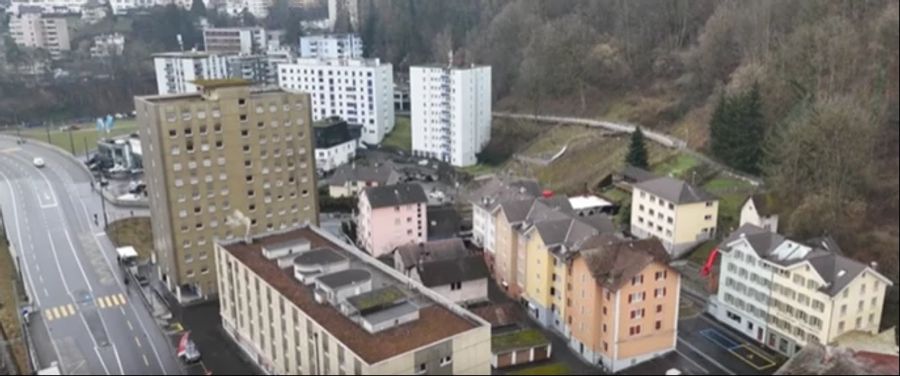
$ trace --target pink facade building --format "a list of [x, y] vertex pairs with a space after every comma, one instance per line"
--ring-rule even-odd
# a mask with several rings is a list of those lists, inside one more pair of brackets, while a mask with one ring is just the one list
[[399, 246], [411, 243], [424, 243], [427, 239], [427, 197], [421, 186], [417, 184], [400, 184], [367, 188], [361, 192], [358, 203], [357, 232], [357, 241], [359, 245], [375, 257], [389, 253]]

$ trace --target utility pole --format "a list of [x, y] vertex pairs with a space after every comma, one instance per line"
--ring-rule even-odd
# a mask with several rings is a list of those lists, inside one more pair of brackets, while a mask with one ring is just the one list
[[74, 156], [76, 155], [74, 142], [73, 137], [73, 131], [71, 127], [69, 127], [68, 131], [69, 135], [70, 145], [72, 155]]
[[49, 144], [51, 143], [50, 126], [51, 126], [49, 122], [45, 122], [46, 126], [47, 142]]
[[103, 196], [103, 191], [106, 186], [108, 186], [109, 182], [101, 173], [100, 179], [98, 183], [98, 192], [100, 196], [102, 212], [103, 216], [104, 224], [104, 230], [108, 229], [108, 219], [107, 212], [105, 204], [106, 200], [104, 194]]
[[85, 163], [88, 163], [89, 161], [89, 156], [87, 140], [87, 136], [85, 136], [83, 137], [83, 141], [85, 156]]

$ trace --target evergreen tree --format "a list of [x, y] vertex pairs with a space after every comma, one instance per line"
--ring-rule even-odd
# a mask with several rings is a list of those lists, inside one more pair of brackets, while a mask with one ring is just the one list
[[648, 156], [643, 133], [639, 126], [635, 130], [632, 134], [628, 152], [626, 156], [626, 163], [633, 166], [645, 169], [649, 168], [648, 160]]
[[750, 91], [743, 96], [742, 105], [742, 135], [743, 141], [741, 149], [741, 158], [739, 159], [736, 167], [744, 171], [756, 174], [760, 172], [760, 164], [763, 157], [762, 145], [764, 141], [764, 135], [765, 131], [763, 114], [761, 96], [758, 84], [754, 84]]
[[206, 7], [203, 1], [204, 0], [193, 0], [192, 3], [190, 10], [191, 14], [195, 16], [196, 17], [202, 17], [206, 15]]
[[725, 164], [733, 168], [750, 173], [758, 173], [760, 162], [762, 158], [762, 146], [764, 135], [764, 129], [760, 94], [758, 86], [754, 85], [749, 91], [730, 97], [722, 97], [716, 106], [710, 122], [710, 145], [712, 153]]

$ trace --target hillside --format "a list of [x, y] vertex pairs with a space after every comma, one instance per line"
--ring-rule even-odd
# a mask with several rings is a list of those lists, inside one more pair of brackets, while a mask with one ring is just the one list
[[[899, 44], [898, 1], [668, 1], [566, 0], [549, 2], [536, 0], [448, 2], [363, 0], [361, 32], [370, 54], [391, 61], [401, 72], [411, 64], [445, 60], [452, 48], [457, 61], [491, 64], [496, 109], [520, 112], [623, 120], [679, 136], [697, 150], [709, 151], [711, 115], [723, 98], [746, 94], [754, 85], [758, 86], [763, 130], [760, 171], [768, 190], [784, 204], [780, 206], [785, 232], [801, 238], [827, 233], [836, 236], [851, 254], [866, 261], [878, 261], [891, 279], [898, 280], [898, 207], [898, 142], [900, 138], [898, 91]], [[527, 124], [494, 133], [513, 137], [512, 141], [496, 146], [508, 158], [517, 153], [542, 155], [576, 136], [578, 141], [553, 166], [524, 166], [518, 161], [502, 162], [504, 167], [538, 176], [554, 189], [570, 192], [579, 191], [617, 164], [623, 146], [607, 137], [570, 129], [543, 143], [518, 141], [543, 136]], [[476, 172], [500, 164], [492, 151], [487, 151]], [[658, 160], [668, 157], [655, 150], [651, 155]]]

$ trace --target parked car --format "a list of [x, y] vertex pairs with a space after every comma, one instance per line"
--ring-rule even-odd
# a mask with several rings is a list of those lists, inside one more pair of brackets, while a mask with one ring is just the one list
[[45, 165], [45, 163], [43, 159], [39, 157], [37, 157], [33, 159], [33, 165], [38, 168], [43, 168]]

